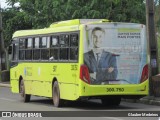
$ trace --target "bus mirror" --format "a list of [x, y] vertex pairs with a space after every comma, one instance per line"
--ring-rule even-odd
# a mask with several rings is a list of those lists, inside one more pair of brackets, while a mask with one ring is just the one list
[[8, 53], [8, 54], [12, 54], [12, 46], [9, 46]]

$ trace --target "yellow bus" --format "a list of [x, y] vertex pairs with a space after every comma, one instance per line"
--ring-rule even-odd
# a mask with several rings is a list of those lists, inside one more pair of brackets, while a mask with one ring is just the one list
[[96, 98], [97, 99], [101, 99], [103, 105], [119, 105], [121, 101], [121, 98], [129, 98], [133, 99], [142, 97], [148, 95], [149, 88], [148, 83], [148, 59], [147, 54], [148, 54], [145, 25], [134, 23], [129, 23], [111, 22], [106, 19], [73, 19], [75, 20], [70, 20], [53, 23], [48, 28], [32, 30], [22, 30], [14, 32], [12, 43], [12, 59], [10, 73], [11, 88], [13, 93], [20, 93], [24, 102], [30, 102], [30, 95], [42, 96], [52, 98], [55, 107], [63, 106], [65, 100], [75, 101], [76, 100]]

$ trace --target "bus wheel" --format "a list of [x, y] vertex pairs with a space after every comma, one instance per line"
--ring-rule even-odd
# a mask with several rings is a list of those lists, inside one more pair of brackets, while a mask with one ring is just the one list
[[101, 98], [102, 105], [106, 106], [110, 106], [111, 105], [111, 101], [109, 99], [105, 98]]
[[121, 98], [116, 98], [114, 101], [113, 105], [118, 106], [119, 106], [121, 102]]
[[25, 89], [24, 82], [25, 81], [21, 80], [20, 85], [20, 94], [24, 102], [29, 102], [30, 100], [31, 95], [25, 94]]
[[108, 97], [105, 97], [101, 98], [101, 101], [104, 106], [119, 106], [121, 101], [121, 97], [110, 97], [112, 98]]
[[59, 88], [58, 83], [56, 80], [53, 85], [53, 90], [52, 88], [53, 92], [52, 91], [53, 102], [55, 107], [59, 107], [63, 106], [64, 101], [61, 99], [60, 98], [60, 92]]

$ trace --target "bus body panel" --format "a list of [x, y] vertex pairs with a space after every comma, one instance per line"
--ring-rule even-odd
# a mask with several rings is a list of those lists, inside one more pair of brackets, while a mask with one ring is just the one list
[[21, 72], [21, 70], [19, 66], [21, 66], [19, 64], [15, 66], [10, 69], [10, 78], [11, 88], [12, 92], [17, 93], [19, 93], [19, 80], [20, 76], [19, 75]]
[[54, 78], [56, 78], [59, 83], [60, 90], [61, 89], [65, 89], [60, 91], [61, 92], [60, 94], [62, 99], [68, 99], [73, 100], [77, 99], [77, 97], [75, 91], [77, 85], [76, 82], [76, 77], [77, 77], [76, 73], [74, 69], [77, 69], [77, 64], [75, 63], [65, 63], [65, 65], [64, 65], [61, 63], [22, 63], [17, 66], [17, 67], [19, 70], [18, 72], [16, 68], [16, 67], [11, 69], [11, 73], [15, 73], [16, 75], [16, 77], [14, 77], [14, 74], [11, 74], [12, 78], [14, 78], [15, 79], [11, 79], [12, 92], [19, 93], [19, 84], [19, 77], [22, 76], [24, 81], [25, 86], [25, 90], [26, 94], [31, 94], [41, 96], [52, 97], [52, 83]]
[[81, 84], [79, 91], [80, 89], [80, 95], [81, 97], [86, 96], [92, 96], [90, 97], [97, 96], [97, 97], [100, 96], [117, 95], [127, 96], [132, 95], [141, 95], [145, 96], [148, 95], [149, 88], [148, 84], [149, 82], [147, 79], [146, 81], [140, 84], [136, 85], [137, 84], [131, 85], [104, 85], [92, 85], [86, 84], [86, 83], [82, 81]]

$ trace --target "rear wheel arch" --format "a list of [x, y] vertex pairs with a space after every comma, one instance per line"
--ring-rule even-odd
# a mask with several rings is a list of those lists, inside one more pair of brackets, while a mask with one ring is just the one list
[[58, 81], [56, 77], [54, 77], [52, 81], [52, 88], [50, 89], [52, 89], [55, 81]]
[[19, 81], [19, 92], [24, 103], [25, 102], [29, 102], [31, 97], [31, 95], [30, 94], [26, 94], [25, 89], [24, 81], [22, 77], [23, 76], [20, 76]]
[[63, 101], [60, 96], [61, 92], [60, 94], [60, 89], [58, 81], [55, 77], [52, 82], [52, 93], [53, 103], [55, 107], [62, 107], [64, 103], [64, 99]]
[[20, 84], [23, 79], [23, 78], [20, 74], [19, 79], [19, 94], [20, 92]]

